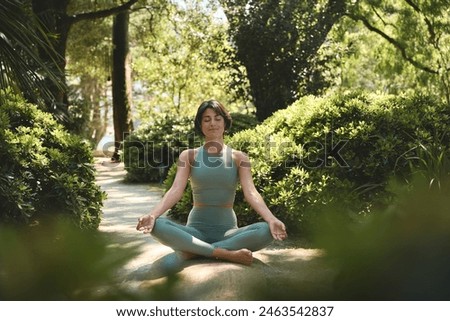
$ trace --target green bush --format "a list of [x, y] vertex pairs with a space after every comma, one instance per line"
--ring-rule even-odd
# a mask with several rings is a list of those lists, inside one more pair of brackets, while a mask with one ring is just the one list
[[[123, 159], [127, 173], [126, 180], [132, 182], [162, 182], [166, 177], [170, 168], [181, 152], [185, 149], [201, 146], [201, 137], [195, 134], [193, 117], [164, 114], [154, 114], [152, 122], [143, 124], [133, 133], [126, 138], [124, 142], [124, 148]], [[237, 114], [232, 114], [233, 123], [229, 133], [231, 135], [243, 129], [253, 127], [257, 122], [255, 115]]]
[[2, 160], [2, 165], [0, 169], [0, 220], [4, 222], [23, 223], [27, 224], [31, 222], [60, 214], [71, 218], [74, 223], [82, 228], [94, 229], [98, 227], [100, 221], [101, 209], [105, 195], [95, 183], [95, 170], [93, 166], [93, 159], [89, 146], [78, 137], [70, 134], [47, 113], [39, 110], [36, 106], [26, 103], [21, 97], [14, 95], [8, 91], [0, 91], [0, 156]]
[[[394, 195], [385, 188], [392, 175], [403, 181], [407, 181], [412, 172], [420, 170], [434, 176], [429, 166], [423, 164], [423, 146], [427, 151], [434, 150], [448, 151], [450, 147], [450, 113], [448, 107], [429, 97], [417, 96], [394, 96], [359, 93], [338, 94], [328, 97], [304, 97], [285, 110], [280, 110], [257, 127], [239, 132], [229, 139], [227, 143], [234, 148], [248, 153], [252, 163], [252, 169], [255, 185], [275, 215], [284, 221], [292, 232], [311, 228], [318, 217], [327, 214], [327, 205], [332, 203], [345, 209], [347, 219], [359, 219], [377, 208], [386, 206]], [[241, 190], [237, 191], [235, 208], [240, 224], [245, 224], [259, 220], [258, 215], [245, 203]], [[184, 222], [189, 209], [188, 202], [183, 202], [172, 209], [170, 215]], [[173, 178], [169, 176], [166, 181], [167, 186], [171, 185]]]
[[165, 177], [168, 169], [181, 152], [182, 150], [194, 145], [196, 138], [192, 125], [192, 120], [184, 116], [179, 116], [173, 117], [167, 114], [155, 115], [152, 123], [141, 124], [138, 129], [127, 137], [124, 142], [124, 148], [123, 159], [126, 171], [127, 171], [126, 180], [132, 182], [159, 182]]

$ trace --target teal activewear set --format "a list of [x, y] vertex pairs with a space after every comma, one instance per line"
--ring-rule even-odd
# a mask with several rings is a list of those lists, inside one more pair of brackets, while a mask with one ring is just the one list
[[238, 182], [238, 169], [232, 157], [232, 149], [228, 147], [220, 154], [209, 154], [203, 146], [198, 149], [191, 168], [191, 175], [190, 179], [194, 202], [193, 207], [189, 214], [186, 226], [182, 225], [165, 218], [158, 218], [151, 233], [154, 238], [175, 250], [210, 257], [215, 248], [221, 248], [229, 250], [236, 250], [245, 248], [254, 251], [260, 250], [270, 244], [273, 239], [268, 225], [265, 221], [238, 228], [236, 215], [233, 209], [236, 189]]

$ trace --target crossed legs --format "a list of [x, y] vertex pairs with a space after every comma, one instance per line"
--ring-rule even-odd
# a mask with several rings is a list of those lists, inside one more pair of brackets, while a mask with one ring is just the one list
[[209, 243], [205, 241], [206, 237], [203, 233], [194, 227], [181, 225], [164, 218], [158, 218], [151, 233], [161, 243], [170, 247], [176, 251], [181, 251], [186, 259], [195, 256], [215, 257], [224, 260], [247, 265], [251, 264], [253, 260], [252, 251], [257, 251], [267, 246], [273, 240], [267, 223], [262, 222], [253, 224], [248, 226], [227, 231], [221, 240], [213, 243]]

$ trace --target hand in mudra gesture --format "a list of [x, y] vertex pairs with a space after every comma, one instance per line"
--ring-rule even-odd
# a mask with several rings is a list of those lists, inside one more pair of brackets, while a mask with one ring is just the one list
[[287, 234], [285, 225], [284, 224], [284, 223], [277, 219], [269, 222], [269, 227], [272, 235], [275, 240], [279, 240], [281, 241], [287, 238]]
[[137, 231], [141, 231], [145, 234], [150, 233], [152, 230], [154, 226], [156, 218], [152, 215], [147, 215], [138, 219], [138, 223], [136, 227]]

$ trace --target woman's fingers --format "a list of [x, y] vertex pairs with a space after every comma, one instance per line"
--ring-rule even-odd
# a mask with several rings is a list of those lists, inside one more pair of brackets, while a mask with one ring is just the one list
[[281, 241], [285, 239], [287, 236], [285, 225], [281, 222], [277, 222], [279, 223], [275, 225], [275, 231], [276, 232], [272, 233], [274, 238]]
[[145, 234], [147, 234], [151, 232], [153, 228], [155, 220], [153, 216], [149, 215], [151, 216], [145, 216], [138, 219], [138, 223], [136, 227], [136, 229], [144, 233]]
[[140, 231], [145, 225], [144, 217], [143, 219], [142, 217], [138, 219], [138, 223], [136, 227], [136, 229]]
[[275, 233], [276, 237], [275, 238], [280, 241], [283, 241], [287, 236], [286, 230], [286, 226], [281, 222], [279, 222], [276, 227], [277, 227]]

